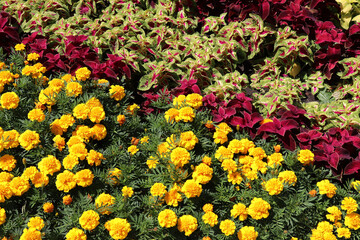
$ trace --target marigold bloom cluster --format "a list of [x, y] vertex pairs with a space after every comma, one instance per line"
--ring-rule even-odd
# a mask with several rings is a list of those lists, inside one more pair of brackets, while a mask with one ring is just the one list
[[169, 209], [164, 209], [166, 210], [161, 211], [158, 216], [158, 221], [160, 226], [163, 227], [168, 228], [176, 226], [177, 222], [177, 217], [174, 211], [173, 211]]
[[300, 150], [300, 152], [298, 154], [298, 160], [304, 165], [308, 165], [314, 162], [314, 155], [310, 150], [306, 149], [304, 150]]
[[126, 238], [128, 234], [131, 230], [131, 226], [130, 225], [126, 219], [118, 218], [114, 218], [114, 219], [107, 221], [104, 226], [109, 232], [110, 236], [114, 239], [119, 239], [121, 240]]
[[15, 92], [7, 92], [3, 94], [2, 94], [0, 98], [0, 103], [2, 108], [9, 109], [15, 109], [17, 108], [20, 101], [20, 100], [18, 96]]
[[319, 189], [319, 193], [322, 194], [327, 194], [325, 195], [329, 198], [332, 198], [336, 193], [337, 188], [336, 187], [334, 184], [330, 183], [330, 181], [326, 179], [321, 181], [316, 184]]
[[98, 226], [100, 217], [96, 212], [92, 210], [90, 210], [83, 212], [83, 213], [79, 219], [79, 222], [82, 228], [86, 230], [92, 230], [96, 228]]
[[251, 203], [248, 208], [248, 213], [253, 219], [258, 220], [263, 218], [267, 218], [269, 215], [269, 211], [271, 208], [270, 204], [268, 203], [264, 200], [260, 198], [256, 198], [256, 197], [252, 199]]
[[219, 227], [223, 234], [225, 234], [227, 236], [231, 235], [235, 233], [236, 226], [234, 222], [231, 220], [227, 219], [225, 220], [224, 220], [220, 222], [220, 226]]
[[194, 217], [190, 215], [182, 215], [178, 220], [177, 227], [180, 232], [184, 232], [185, 234], [185, 236], [189, 236], [196, 230], [198, 226], [197, 219]]

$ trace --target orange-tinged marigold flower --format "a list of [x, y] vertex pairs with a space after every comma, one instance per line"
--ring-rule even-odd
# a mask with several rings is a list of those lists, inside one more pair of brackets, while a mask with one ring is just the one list
[[271, 209], [271, 205], [261, 198], [256, 198], [256, 197], [252, 199], [251, 203], [248, 208], [248, 213], [253, 219], [258, 220], [263, 218], [267, 218], [269, 215], [269, 210]]
[[125, 115], [118, 115], [117, 117], [117, 121], [120, 125], [121, 127], [125, 122], [125, 118], [126, 120]]
[[218, 224], [218, 215], [211, 211], [207, 212], [205, 212], [205, 213], [202, 217], [203, 222], [206, 224], [208, 224], [212, 227], [213, 227]]
[[165, 112], [165, 116], [164, 116], [167, 122], [169, 123], [173, 123], [174, 121], [178, 122], [179, 120], [179, 110], [174, 108], [171, 108]]
[[267, 163], [269, 167], [273, 168], [281, 166], [283, 161], [284, 161], [284, 159], [281, 153], [274, 153], [267, 157], [268, 159]]
[[65, 147], [65, 138], [61, 137], [61, 135], [56, 135], [52, 140], [54, 141], [54, 145], [53, 143], [54, 147], [55, 147], [60, 151], [62, 151]]
[[13, 174], [3, 171], [4, 172], [0, 172], [0, 183], [7, 182], [5, 183], [10, 183], [13, 177], [14, 177]]
[[173, 105], [178, 109], [185, 105], [186, 97], [185, 95], [180, 95], [176, 97], [173, 100]]
[[177, 217], [174, 211], [173, 211], [169, 209], [164, 209], [166, 210], [161, 211], [158, 216], [158, 221], [160, 226], [164, 228], [170, 228], [176, 226], [177, 222]]
[[182, 215], [178, 220], [177, 227], [180, 232], [185, 232], [185, 236], [189, 236], [196, 230], [198, 226], [197, 219], [194, 217], [190, 215]]
[[76, 82], [69, 82], [68, 84], [67, 82], [66, 89], [65, 87], [67, 96], [71, 96], [76, 97], [82, 94], [82, 85], [80, 83]]
[[[0, 71], [0, 86], [5, 86], [3, 85], [9, 84], [14, 81], [13, 77], [14, 77], [12, 73], [10, 71]], [[1, 66], [0, 69], [1, 70]]]
[[38, 217], [33, 217], [29, 219], [29, 221], [27, 225], [30, 228], [35, 228], [37, 230], [41, 230], [45, 225], [44, 220], [41, 218], [37, 216]]
[[133, 155], [139, 151], [139, 150], [136, 145], [132, 145], [128, 147], [128, 152], [131, 154], [129, 155]]
[[38, 133], [34, 131], [28, 130], [27, 130], [19, 136], [19, 142], [22, 147], [26, 150], [28, 151], [36, 147], [40, 142], [40, 137]]
[[136, 104], [131, 104], [133, 105], [129, 105], [127, 108], [127, 112], [132, 115], [134, 115], [139, 108], [140, 110], [140, 107]]
[[75, 73], [76, 79], [79, 81], [83, 81], [87, 80], [90, 76], [91, 75], [91, 71], [86, 67], [82, 67], [82, 68], [77, 69]]
[[49, 177], [45, 174], [41, 172], [37, 172], [31, 180], [32, 184], [36, 187], [34, 188], [38, 188], [46, 186], [49, 182]]
[[210, 212], [214, 211], [213, 210], [213, 204], [208, 203], [204, 205], [203, 205], [202, 209], [205, 213]]
[[42, 233], [38, 230], [34, 228], [28, 228], [30, 229], [25, 228], [23, 231], [22, 235], [20, 236], [20, 240], [40, 240], [42, 239], [41, 234]]
[[150, 188], [150, 192], [152, 196], [158, 196], [160, 197], [167, 193], [166, 189], [166, 186], [164, 184], [160, 183], [156, 183]]
[[93, 182], [94, 176], [90, 169], [84, 169], [79, 171], [75, 174], [75, 178], [77, 185], [78, 185], [82, 187], [86, 187], [91, 185]]
[[337, 228], [336, 233], [337, 231], [337, 236], [340, 238], [350, 239], [351, 235], [351, 233], [350, 229], [341, 227], [339, 228]]
[[348, 214], [345, 216], [345, 220], [344, 222], [345, 226], [346, 226], [350, 229], [354, 230], [358, 230], [360, 227], [360, 215], [357, 213], [353, 213], [355, 212]]
[[79, 219], [79, 222], [82, 228], [89, 231], [93, 230], [99, 225], [99, 221], [100, 217], [98, 213], [97, 213], [93, 210], [89, 210], [84, 212], [83, 213]]
[[20, 177], [14, 177], [9, 184], [11, 190], [13, 194], [13, 195], [17, 196], [21, 196], [30, 189], [30, 185], [29, 181]]
[[42, 158], [40, 162], [38, 164], [38, 169], [45, 174], [50, 174], [51, 176], [55, 173], [61, 170], [61, 164], [60, 162], [56, 157], [52, 155], [48, 155], [47, 157]]
[[183, 200], [181, 195], [180, 192], [181, 188], [175, 183], [172, 187], [168, 192], [166, 192], [165, 196], [165, 200], [166, 204], [172, 206], [177, 207], [179, 202], [181, 202]]
[[82, 103], [80, 104], [79, 104], [73, 109], [73, 113], [74, 117], [78, 118], [76, 119], [80, 119], [84, 120], [87, 119], [90, 112], [90, 109], [86, 104]]
[[112, 213], [111, 206], [115, 204], [115, 197], [111, 196], [110, 194], [102, 193], [95, 199], [95, 205], [98, 210], [101, 214], [106, 214], [108, 215]]
[[15, 92], [7, 92], [3, 94], [2, 94], [0, 98], [1, 107], [9, 110], [10, 109], [15, 109], [17, 108], [20, 101], [19, 97], [18, 96]]
[[64, 168], [67, 169], [72, 170], [78, 163], [79, 165], [79, 159], [76, 155], [72, 154], [67, 155], [63, 160], [62, 163]]
[[197, 166], [196, 166], [192, 175], [193, 179], [197, 182], [201, 184], [205, 184], [209, 182], [212, 178], [213, 173], [213, 169], [211, 168], [207, 165], [203, 163], [201, 163]]
[[11, 198], [13, 196], [13, 192], [11, 191], [10, 184], [9, 182], [0, 182], [0, 203], [2, 203], [6, 201], [4, 200]]
[[105, 119], [105, 112], [103, 108], [101, 107], [95, 107], [91, 109], [89, 114], [88, 115], [89, 118], [92, 122], [97, 123], [101, 123], [99, 122]]
[[279, 173], [278, 178], [282, 183], [286, 183], [290, 185], [295, 185], [297, 181], [297, 178], [294, 172], [292, 171], [290, 171], [286, 170], [288, 171], [283, 171]]
[[67, 238], [64, 240], [87, 240], [87, 237], [83, 230], [77, 228], [73, 228], [66, 234], [65, 238]]
[[186, 97], [185, 101], [187, 105], [191, 106], [192, 108], [197, 109], [201, 107], [202, 105], [202, 101], [203, 97], [200, 95], [196, 93], [191, 93], [193, 94], [188, 94]]
[[25, 50], [25, 44], [21, 43], [20, 44], [16, 44], [14, 48], [16, 52], [17, 51], [21, 51]]
[[15, 130], [11, 130], [9, 131], [4, 131], [2, 135], [2, 138], [0, 139], [0, 143], [2, 143], [4, 149], [14, 148], [18, 147], [19, 143], [19, 139], [18, 141], [20, 134]]
[[194, 108], [188, 107], [184, 107], [179, 110], [179, 116], [175, 119], [176, 121], [181, 120], [185, 122], [192, 122], [195, 117], [195, 113], [193, 109]]
[[17, 161], [16, 160], [13, 155], [6, 154], [0, 157], [0, 169], [4, 171], [12, 171], [16, 166]]
[[4, 224], [6, 220], [6, 214], [5, 209], [4, 209], [0, 207], [0, 225]]
[[202, 186], [194, 180], [192, 179], [188, 179], [184, 184], [181, 189], [181, 192], [183, 192], [187, 198], [198, 197], [199, 197], [202, 191]]
[[324, 194], [326, 194], [328, 198], [332, 198], [336, 193], [337, 188], [336, 187], [334, 184], [330, 183], [331, 182], [327, 179], [321, 181], [316, 184], [319, 189], [319, 193], [323, 195]]
[[84, 160], [88, 154], [88, 152], [86, 148], [86, 145], [83, 143], [79, 143], [75, 144], [69, 148], [69, 153], [76, 156], [81, 160]]
[[76, 182], [75, 175], [71, 172], [67, 170], [65, 170], [65, 171], [57, 175], [56, 180], [56, 188], [60, 191], [68, 192], [72, 189], [76, 187]]
[[153, 156], [151, 156], [147, 159], [146, 163], [150, 170], [151, 169], [156, 168], [156, 167], [158, 163], [158, 159]]
[[101, 124], [95, 124], [91, 129], [91, 131], [93, 135], [93, 139], [98, 140], [98, 141], [102, 140], [106, 137], [107, 133], [107, 130], [105, 126]]
[[27, 61], [37, 61], [39, 59], [40, 55], [37, 53], [31, 53], [27, 55]]
[[243, 226], [239, 231], [237, 235], [239, 240], [256, 240], [258, 236], [258, 233], [253, 226]]
[[45, 204], [44, 202], [43, 209], [45, 213], [50, 213], [54, 211], [54, 207], [53, 203], [47, 202]]
[[62, 200], [63, 200], [63, 204], [68, 205], [70, 205], [72, 203], [73, 199], [72, 199], [71, 195], [67, 195], [65, 196], [64, 196]]
[[112, 98], [116, 101], [118, 101], [122, 100], [125, 96], [125, 90], [122, 86], [116, 85], [112, 85], [109, 90], [110, 98]]
[[105, 157], [104, 159], [103, 154], [94, 150], [90, 150], [90, 151], [87, 156], [86, 158], [89, 165], [92, 166], [95, 164], [95, 166], [99, 166], [101, 164], [101, 160], [105, 160]]
[[180, 138], [179, 146], [184, 148], [188, 150], [193, 150], [195, 146], [199, 141], [195, 134], [192, 131], [189, 131], [181, 133]]
[[41, 122], [45, 120], [45, 116], [44, 112], [40, 109], [32, 109], [28, 114], [28, 119], [32, 121], [34, 121]]
[[51, 106], [55, 104], [56, 102], [56, 98], [58, 94], [53, 90], [55, 89], [49, 88], [45, 88], [40, 91], [39, 98], [39, 102], [44, 105], [49, 105]]
[[273, 178], [266, 181], [265, 185], [265, 189], [269, 194], [270, 195], [277, 195], [281, 193], [283, 189], [283, 185], [281, 181], [277, 178]]
[[236, 227], [235, 223], [231, 220], [227, 219], [225, 220], [224, 220], [220, 222], [220, 226], [219, 227], [222, 232], [223, 233], [227, 236], [233, 235], [235, 233]]
[[171, 151], [170, 157], [172, 162], [175, 166], [182, 167], [189, 162], [190, 158], [190, 153], [184, 148], [178, 147]]
[[117, 239], [121, 240], [126, 238], [128, 234], [131, 230], [131, 226], [126, 219], [118, 218], [114, 218], [114, 219], [107, 221], [104, 226], [108, 230], [110, 235], [113, 239]]
[[342, 213], [338, 207], [336, 206], [330, 206], [332, 207], [328, 207], [327, 210], [330, 213], [326, 215], [326, 217], [329, 221], [333, 222], [337, 222], [337, 221], [341, 220], [342, 214]]
[[315, 197], [317, 193], [318, 192], [314, 189], [313, 189], [310, 191], [309, 192], [310, 197]]

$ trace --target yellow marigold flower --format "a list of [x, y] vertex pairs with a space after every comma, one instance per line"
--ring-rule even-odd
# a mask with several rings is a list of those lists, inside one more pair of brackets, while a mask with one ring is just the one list
[[26, 225], [30, 228], [35, 228], [37, 230], [41, 230], [45, 225], [43, 219], [39, 217], [32, 217], [31, 219], [30, 217], [28, 224]]
[[180, 120], [179, 117], [179, 110], [178, 110], [174, 108], [171, 108], [165, 112], [165, 116], [164, 116], [167, 122], [169, 123], [173, 123], [174, 121], [178, 122]]
[[76, 79], [80, 81], [84, 81], [88, 79], [90, 77], [91, 73], [91, 72], [87, 67], [83, 67], [78, 69], [77, 69], [75, 73]]
[[212, 228], [213, 227], [218, 224], [218, 215], [217, 215], [214, 213], [210, 211], [209, 212], [205, 212], [205, 213], [202, 217], [202, 219], [205, 224], [209, 224]]
[[219, 227], [222, 232], [223, 233], [227, 236], [229, 236], [235, 233], [236, 226], [234, 222], [228, 219], [227, 219], [225, 220], [224, 220], [220, 222], [220, 226]]
[[195, 134], [192, 131], [189, 131], [181, 133], [180, 138], [179, 146], [184, 148], [188, 150], [193, 150], [195, 146], [199, 141]]
[[172, 206], [177, 207], [179, 202], [180, 202], [182, 201], [182, 197], [180, 193], [181, 188], [175, 183], [171, 189], [167, 192], [166, 191], [165, 198], [166, 204]]
[[174, 98], [173, 101], [173, 105], [178, 109], [185, 105], [186, 97], [185, 95], [179, 95], [179, 96]]
[[54, 211], [54, 205], [52, 203], [48, 202], [46, 202], [45, 204], [44, 202], [43, 209], [45, 213], [50, 213]]
[[232, 172], [228, 172], [227, 178], [228, 176], [228, 182], [230, 182], [235, 185], [235, 184], [239, 184], [241, 183], [243, 179], [241, 173], [242, 172], [236, 171]]
[[14, 49], [16, 50], [14, 51], [21, 51], [25, 50], [25, 44], [21, 43], [20, 44], [16, 44]]
[[194, 180], [192, 179], [188, 179], [184, 184], [181, 189], [181, 192], [183, 192], [187, 198], [198, 197], [199, 197], [202, 191], [202, 186]]
[[314, 189], [310, 191], [309, 192], [310, 197], [315, 197], [317, 193], [318, 192]]
[[149, 141], [149, 137], [147, 136], [145, 136], [141, 138], [140, 141], [141, 144], [148, 143]]
[[149, 169], [156, 168], [156, 167], [158, 163], [158, 161], [155, 157], [151, 156], [147, 159], [147, 162], [146, 163], [149, 168]]
[[125, 96], [125, 90], [122, 86], [116, 85], [112, 85], [109, 90], [110, 98], [112, 98], [117, 101], [118, 101], [122, 100]]
[[76, 97], [82, 94], [82, 85], [80, 83], [76, 82], [69, 82], [68, 84], [67, 82], [66, 88], [66, 92], [67, 96], [72, 96]]
[[122, 189], [122, 196], [125, 197], [130, 197], [132, 196], [134, 192], [132, 188], [130, 187], [124, 186]]
[[0, 169], [4, 171], [12, 171], [16, 166], [17, 161], [16, 160], [13, 155], [6, 154], [0, 157]]
[[132, 145], [128, 147], [128, 152], [131, 154], [129, 155], [133, 155], [139, 151], [139, 150], [136, 145]]
[[91, 109], [95, 107], [99, 107], [103, 108], [103, 106], [99, 99], [98, 99], [94, 97], [91, 98], [86, 102], [86, 106], [87, 105], [89, 109]]
[[330, 183], [330, 181], [326, 179], [327, 180], [323, 180], [317, 183], [317, 187], [319, 188], [319, 193], [323, 195], [324, 194], [326, 194], [328, 198], [332, 198], [336, 193], [337, 188], [336, 187], [334, 184]]
[[300, 150], [300, 152], [298, 154], [298, 160], [304, 165], [308, 165], [314, 162], [314, 155], [310, 150], [306, 149], [304, 150]]
[[13, 195], [17, 196], [21, 196], [22, 195], [30, 189], [30, 186], [29, 181], [20, 177], [14, 177], [9, 184], [11, 190], [13, 194]]
[[39, 102], [44, 105], [50, 105], [50, 106], [55, 104], [56, 102], [57, 93], [51, 88], [41, 89], [39, 96]]
[[192, 107], [192, 108], [197, 109], [202, 106], [202, 98], [204, 98], [200, 95], [196, 93], [191, 93], [193, 94], [188, 94], [186, 97], [186, 104], [187, 104]]
[[25, 228], [23, 231], [22, 235], [20, 236], [20, 240], [40, 240], [42, 239], [41, 234], [42, 233], [34, 228], [28, 228], [30, 229]]
[[222, 130], [218, 130], [218, 129], [214, 132], [213, 136], [214, 140], [215, 143], [220, 144], [218, 143], [222, 144], [228, 141], [227, 133], [224, 131]]
[[123, 115], [118, 115], [117, 117], [117, 121], [120, 125], [121, 127], [125, 122], [125, 116]]
[[0, 207], [0, 225], [4, 224], [6, 220], [6, 214], [5, 209], [4, 209]]
[[75, 122], [75, 121], [74, 117], [70, 114], [65, 114], [67, 115], [62, 115], [60, 119], [58, 120], [60, 120], [60, 124], [62, 128], [66, 131], [68, 127], [72, 126]]
[[207, 164], [205, 165], [211, 166], [212, 160], [210, 157], [206, 156], [205, 155], [202, 159], [202, 163]]
[[57, 175], [56, 180], [56, 186], [59, 191], [69, 192], [72, 189], [76, 187], [76, 182], [75, 175], [71, 172], [67, 170], [65, 170], [65, 171]]
[[97, 85], [100, 87], [109, 87], [110, 84], [108, 80], [104, 79], [98, 79], [97, 81]]
[[63, 160], [62, 163], [65, 169], [67, 169], [72, 170], [78, 163], [79, 165], [79, 160], [77, 159], [79, 159], [76, 155], [72, 154], [67, 155]]
[[179, 147], [178, 147], [173, 150], [172, 151], [170, 155], [171, 160], [174, 165], [178, 167], [182, 167], [189, 162], [190, 158], [190, 154], [186, 149]]
[[252, 155], [255, 160], [262, 160], [262, 159], [267, 157], [267, 156], [264, 150], [260, 147], [255, 147], [248, 150], [249, 152], [249, 154], [251, 157]]
[[[183, 121], [186, 122], [192, 122], [195, 117], [195, 113], [193, 109], [190, 107], [184, 107], [179, 110], [179, 114], [178, 119]], [[178, 120], [176, 119], [175, 119], [176, 121]]]
[[61, 170], [61, 164], [59, 160], [54, 157], [53, 155], [49, 155], [46, 157], [42, 158], [42, 159], [38, 164], [38, 169], [45, 174], [50, 174], [51, 176], [55, 173]]
[[166, 186], [164, 184], [160, 183], [156, 183], [150, 188], [150, 192], [152, 196], [158, 196], [160, 197], [167, 193], [166, 189]]
[[101, 123], [99, 122], [105, 119], [105, 112], [103, 108], [101, 107], [95, 107], [91, 109], [89, 115], [88, 113], [89, 118], [92, 122], [99, 123]]
[[256, 240], [257, 236], [258, 238], [258, 233], [253, 226], [245, 226], [241, 228], [237, 234], [239, 240]]
[[274, 168], [282, 165], [282, 163], [284, 160], [284, 159], [281, 153], [274, 153], [269, 156], [268, 155], [268, 159], [267, 163], [269, 167]]
[[336, 240], [335, 234], [334, 236], [333, 233], [333, 225], [326, 221], [319, 222], [316, 229], [312, 229], [312, 234], [310, 238], [311, 240], [324, 239]]
[[18, 96], [15, 92], [7, 92], [3, 94], [2, 94], [0, 99], [1, 107], [7, 109], [16, 109], [18, 106], [20, 100]]
[[34, 61], [32, 60], [37, 61], [39, 59], [40, 55], [37, 53], [30, 53], [29, 55], [28, 53], [27, 60], [28, 61]]
[[208, 203], [204, 205], [203, 205], [202, 209], [205, 213], [210, 212], [214, 211], [213, 210], [213, 204]]
[[34, 131], [28, 130], [25, 131], [25, 132], [20, 135], [19, 140], [20, 145], [26, 150], [28, 151], [36, 147], [40, 142], [40, 138], [39, 134]]
[[166, 210], [161, 211], [158, 216], [158, 221], [160, 226], [164, 228], [170, 228], [176, 226], [177, 222], [177, 217], [174, 211], [173, 211], [169, 209], [164, 209]]
[[243, 148], [243, 145], [241, 141], [237, 139], [234, 139], [230, 141], [228, 147], [228, 148], [231, 152], [236, 154], [240, 152]]
[[45, 186], [49, 183], [49, 179], [47, 175], [41, 172], [36, 172], [38, 173], [35, 173], [33, 178], [31, 180], [32, 183], [35, 187], [36, 188], [44, 187]]
[[238, 203], [234, 205], [231, 211], [231, 216], [235, 218], [239, 217], [240, 222], [241, 221], [245, 221], [246, 220], [248, 215], [248, 211], [245, 205], [241, 203]]
[[237, 171], [237, 165], [235, 161], [231, 159], [225, 158], [227, 159], [224, 159], [221, 166], [224, 170], [229, 172], [230, 173]]
[[28, 167], [24, 170], [22, 175], [20, 176], [23, 178], [29, 180], [29, 179], [32, 180], [37, 172], [39, 172], [37, 168], [35, 166], [31, 166], [29, 167]]
[[252, 199], [251, 203], [248, 208], [248, 213], [253, 219], [258, 220], [263, 218], [267, 218], [269, 216], [269, 212], [268, 212], [271, 208], [270, 204], [268, 203], [264, 200], [260, 198], [256, 198], [256, 197]]
[[87, 236], [86, 235], [83, 231], [83, 230], [76, 228], [72, 228], [66, 235], [66, 240], [87, 240]]
[[0, 62], [0, 70], [1, 70], [5, 67], [6, 69], [6, 66], [4, 62]]
[[341, 208], [342, 210], [346, 210], [347, 212], [347, 214], [349, 214], [353, 212], [356, 212], [358, 207], [358, 205], [356, 201], [356, 200], [351, 197], [346, 197], [342, 200], [341, 205], [342, 203]]
[[95, 124], [91, 129], [91, 133], [93, 134], [92, 138], [99, 141], [104, 139], [105, 138], [107, 134], [107, 130], [105, 126], [101, 124]]
[[231, 150], [223, 146], [221, 146], [216, 150], [215, 154], [215, 158], [219, 160], [221, 162], [223, 162], [224, 159], [233, 159], [234, 154], [233, 153]]
[[351, 233], [349, 229], [348, 228], [344, 228], [340, 227], [342, 228], [337, 228], [337, 236], [340, 238], [350, 239], [351, 235]]
[[1, 183], [5, 182], [10, 183], [13, 177], [14, 177], [13, 174], [3, 171], [4, 172], [0, 172], [0, 183]]
[[19, 139], [18, 141], [20, 134], [15, 130], [11, 130], [9, 131], [4, 131], [2, 135], [2, 140], [1, 140], [4, 149], [14, 148], [18, 147], [19, 143]]
[[76, 119], [80, 119], [84, 120], [87, 119], [90, 112], [90, 109], [86, 104], [82, 103], [80, 104], [79, 104], [73, 109], [73, 113], [74, 117], [78, 118]]
[[114, 169], [109, 170], [108, 179], [109, 177], [109, 183], [112, 184], [116, 185], [119, 184], [119, 180], [121, 176], [122, 172], [121, 170], [117, 168], [112, 168]]
[[114, 219], [107, 221], [104, 226], [109, 232], [110, 236], [114, 239], [119, 239], [121, 240], [126, 238], [128, 234], [131, 230], [131, 226], [130, 225], [127, 221], [126, 219], [118, 218], [114, 218]]
[[265, 183], [265, 189], [269, 194], [270, 195], [277, 195], [281, 193], [283, 189], [283, 185], [279, 179], [277, 178], [273, 178], [269, 180]]
[[53, 89], [54, 92], [59, 93], [65, 86], [65, 81], [61, 79], [55, 78], [48, 82], [49, 88]]
[[41, 122], [45, 120], [45, 116], [44, 112], [40, 109], [32, 109], [28, 114], [28, 119], [32, 121], [36, 121]]
[[83, 213], [79, 219], [79, 222], [82, 228], [86, 230], [90, 230], [90, 231], [94, 229], [98, 226], [100, 217], [99, 214], [92, 210], [90, 210], [83, 212]]
[[65, 129], [61, 127], [60, 121], [61, 120], [57, 119], [50, 124], [50, 128], [51, 132], [55, 135], [62, 135], [66, 130], [67, 132], [67, 128]]
[[352, 212], [354, 213], [347, 214], [345, 217], [345, 220], [344, 225], [353, 230], [358, 230], [360, 227], [360, 215], [356, 213]]
[[201, 184], [205, 184], [209, 182], [212, 178], [213, 173], [213, 169], [211, 168], [207, 165], [203, 163], [201, 163], [197, 166], [196, 166], [192, 175], [193, 179], [197, 182]]
[[73, 81], [76, 79], [70, 74], [65, 74], [65, 75], [61, 77], [61, 79], [68, 83], [69, 82]]
[[84, 187], [90, 186], [93, 182], [94, 176], [90, 169], [84, 169], [82, 170], [81, 170], [75, 174], [75, 178], [77, 185]]
[[294, 172], [292, 171], [290, 171], [286, 170], [288, 171], [283, 171], [279, 173], [278, 178], [282, 183], [286, 183], [290, 185], [293, 185], [294, 186], [297, 181], [297, 178]]
[[162, 143], [158, 145], [157, 150], [161, 156], [163, 156], [167, 153], [170, 152], [170, 145], [166, 142], [162, 142]]
[[63, 200], [63, 204], [66, 205], [70, 205], [71, 204], [73, 200], [71, 196], [69, 195], [65, 195], [67, 196], [64, 196], [62, 200]]
[[98, 210], [101, 214], [107, 214], [107, 215], [112, 213], [111, 208], [111, 206], [115, 204], [115, 197], [111, 196], [110, 194], [102, 193], [95, 199], [95, 205]]
[[177, 227], [180, 232], [185, 232], [186, 237], [187, 236], [190, 236], [197, 228], [198, 226], [197, 219], [194, 217], [190, 215], [182, 215], [178, 220], [178, 222]]
[[69, 153], [76, 156], [81, 160], [84, 160], [88, 154], [88, 152], [86, 148], [86, 145], [83, 143], [77, 143], [79, 144], [75, 144], [69, 148]]
[[89, 165], [92, 166], [95, 164], [95, 166], [99, 166], [101, 164], [101, 160], [105, 160], [105, 157], [104, 159], [103, 154], [94, 150], [90, 150], [90, 151], [87, 156], [86, 158]]
[[55, 147], [60, 151], [62, 151], [65, 147], [65, 138], [61, 137], [60, 135], [56, 135], [52, 140], [54, 141], [54, 145], [53, 143], [54, 147]]
[[351, 183], [351, 187], [355, 189], [356, 191], [360, 192], [360, 181], [358, 180], [356, 180]]
[[330, 206], [332, 207], [328, 207], [327, 210], [330, 214], [327, 214], [326, 217], [329, 221], [333, 222], [337, 222], [337, 221], [341, 220], [342, 213], [339, 208], [335, 206]]
[[[14, 81], [14, 76], [10, 71], [0, 71], [0, 86], [5, 86], [3, 85], [9, 84]], [[1, 70], [1, 67], [0, 69]]]
[[13, 192], [12, 192], [9, 184], [11, 183], [8, 182], [0, 182], [0, 203], [6, 202], [5, 201], [5, 199], [8, 199], [12, 197], [13, 196]]
[[136, 104], [133, 104], [127, 107], [127, 112], [132, 115], [134, 115], [135, 112], [139, 109], [141, 108]]

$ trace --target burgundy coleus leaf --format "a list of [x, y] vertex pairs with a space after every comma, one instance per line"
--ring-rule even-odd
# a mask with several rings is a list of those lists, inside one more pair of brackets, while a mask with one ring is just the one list
[[261, 15], [263, 20], [264, 20], [269, 16], [270, 10], [270, 5], [268, 1], [263, 1], [261, 5], [262, 9], [262, 15]]
[[219, 101], [216, 96], [212, 93], [210, 94], [209, 94], [204, 97], [203, 98], [203, 102], [204, 106], [211, 109], [215, 109], [218, 105]]
[[313, 140], [315, 140], [319, 139], [322, 135], [323, 134], [315, 130], [310, 130], [310, 131], [297, 134], [296, 136], [299, 142], [300, 147], [303, 149], [310, 149], [312, 144]]
[[281, 119], [291, 119], [298, 118], [303, 115], [307, 113], [306, 112], [304, 109], [301, 109], [293, 105], [290, 104], [286, 106], [290, 109], [289, 110], [283, 109], [282, 109], [278, 111], [278, 115], [281, 116]]
[[244, 93], [240, 93], [236, 95], [236, 100], [237, 98], [240, 102], [242, 106], [242, 108], [243, 108], [249, 112], [250, 114], [252, 111], [252, 102], [251, 104], [252, 99], [248, 97], [246, 97]]
[[328, 46], [327, 49], [322, 49], [318, 50], [315, 54], [315, 60], [314, 64], [316, 69], [320, 69], [324, 72], [326, 77], [329, 79], [331, 78], [333, 70], [341, 58], [342, 52], [343, 52], [341, 44], [337, 44], [333, 46]]
[[216, 122], [226, 121], [228, 119], [232, 116], [236, 114], [236, 112], [234, 108], [227, 108], [219, 107], [218, 112], [213, 115], [214, 117], [213, 121]]
[[243, 112], [244, 118], [243, 118], [236, 116], [235, 116], [231, 119], [230, 124], [233, 126], [239, 126], [242, 128], [248, 127], [251, 128], [257, 123], [263, 120], [263, 117], [258, 113], [257, 112], [250, 114], [246, 112]]
[[290, 130], [294, 128], [298, 128], [298, 123], [294, 120], [292, 119], [280, 121], [276, 118], [275, 119], [274, 117], [273, 122], [269, 122], [264, 124], [259, 127], [257, 134], [258, 134], [265, 131], [266, 132], [270, 132], [279, 134], [280, 136], [284, 136], [286, 131]]
[[294, 151], [296, 147], [296, 142], [290, 132], [286, 132], [284, 136], [279, 136], [278, 139], [282, 142], [284, 147], [289, 150], [292, 151]]
[[355, 160], [354, 160], [345, 166], [344, 171], [344, 175], [350, 175], [356, 173], [357, 173], [360, 169], [360, 152], [358, 157], [359, 159]]
[[310, 4], [310, 8], [313, 9], [317, 6], [318, 3], [325, 1], [326, 0], [311, 0]]

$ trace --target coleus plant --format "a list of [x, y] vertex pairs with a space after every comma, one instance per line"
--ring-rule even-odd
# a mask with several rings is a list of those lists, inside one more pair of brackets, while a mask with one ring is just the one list
[[2, 11], [0, 11], [0, 40], [1, 38], [0, 44], [0, 48], [3, 48], [5, 51], [5, 53], [9, 53], [11, 48], [15, 46], [15, 44], [20, 43], [19, 30], [19, 25], [15, 18], [6, 12]]

